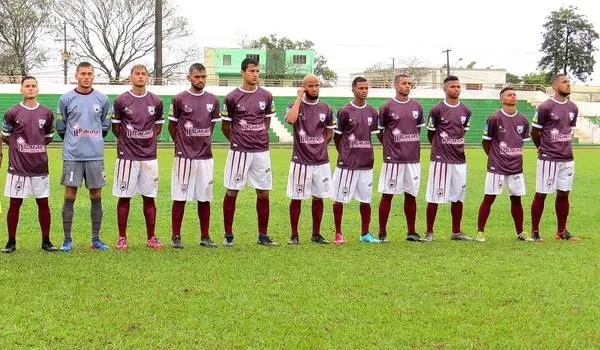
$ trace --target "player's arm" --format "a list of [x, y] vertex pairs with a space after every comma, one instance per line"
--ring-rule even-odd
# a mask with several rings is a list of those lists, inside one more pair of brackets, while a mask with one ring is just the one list
[[542, 106], [538, 107], [532, 120], [531, 126], [531, 138], [534, 144], [538, 150], [541, 145], [541, 130], [547, 119], [547, 113], [546, 109]]
[[377, 137], [381, 144], [383, 144], [383, 133], [385, 132], [387, 117], [386, 109], [385, 104], [381, 106], [379, 111], [378, 128], [380, 131], [377, 135]]
[[2, 128], [2, 141], [8, 145], [9, 143], [9, 138], [13, 131], [13, 126], [14, 118], [8, 111], [4, 114], [4, 118]]
[[492, 140], [495, 134], [495, 125], [493, 120], [491, 116], [486, 120], [482, 136], [482, 146], [486, 155], [489, 155], [490, 149], [491, 151]]
[[339, 111], [338, 110], [337, 116], [336, 129], [332, 130], [334, 131], [334, 136], [333, 136], [336, 149], [339, 154], [340, 148], [340, 144], [342, 136], [344, 131], [345, 125], [345, 120], [344, 111], [343, 109]]
[[66, 126], [67, 114], [67, 110], [66, 105], [62, 97], [59, 100], [58, 111], [60, 115], [60, 118], [57, 118], [56, 123], [56, 130], [60, 138], [64, 140], [64, 137], [66, 132], [67, 124]]
[[162, 130], [162, 127], [165, 121], [164, 119], [163, 110], [163, 104], [161, 100], [158, 104], [157, 108], [155, 121], [154, 128], [154, 133], [155, 137], [157, 137], [161, 134]]
[[45, 145], [48, 145], [53, 140], [55, 128], [54, 127], [54, 116], [52, 112], [50, 111], [45, 125], [44, 126], [45, 135], [44, 142], [45, 140]]
[[110, 105], [109, 103], [108, 98], [104, 101], [103, 107], [102, 105], [101, 119], [102, 137], [104, 138], [107, 136], [110, 126], [111, 119], [109, 115]]
[[226, 97], [223, 105], [223, 109], [221, 112], [221, 120], [222, 118], [221, 130], [224, 136], [230, 141], [231, 133], [231, 123], [235, 104], [231, 103]]
[[212, 136], [214, 133], [214, 129], [216, 122], [221, 121], [222, 121], [219, 108], [219, 102], [217, 98], [213, 104], [214, 106], [213, 112], [212, 110], [211, 115], [211, 122], [210, 126], [211, 134]]
[[436, 115], [434, 110], [431, 110], [429, 116], [429, 120], [427, 124], [427, 128], [428, 132], [427, 135], [429, 143], [432, 144], [434, 137], [436, 129], [437, 123], [437, 115]]
[[333, 133], [332, 129], [326, 128], [325, 133], [325, 140], [327, 145], [331, 140], [333, 136], [334, 133]]
[[305, 91], [304, 87], [299, 87], [297, 91], [297, 96], [293, 104], [289, 110], [288, 111], [285, 117], [286, 122], [292, 125], [297, 121], [299, 114], [299, 109], [301, 104], [302, 98], [304, 95]]
[[492, 142], [490, 140], [482, 139], [482, 145], [483, 149], [487, 156], [489, 153], [491, 149]]
[[272, 117], [276, 117], [276, 114], [275, 105], [271, 97], [270, 103], [267, 104], [264, 110], [269, 112], [265, 112], [264, 122], [265, 130], [269, 130]]
[[180, 115], [177, 100], [174, 98], [171, 103], [170, 114], [168, 118], [169, 122], [168, 123], [168, 128], [169, 134], [173, 142], [174, 141], [175, 141], [177, 133], [177, 126], [179, 119]]
[[116, 138], [120, 138], [121, 122], [121, 108], [119, 103], [116, 99], [113, 104], [113, 113], [111, 121], [111, 128], [113, 133]]
[[541, 145], [541, 136], [540, 129], [536, 128], [537, 127], [532, 127], [531, 130], [531, 139], [536, 147], [537, 148], [539, 148]]
[[[172, 140], [175, 141], [177, 133], [177, 122], [172, 120], [169, 120], [168, 128], [169, 134]], [[214, 125], [211, 125], [211, 133], [212, 131], [212, 126]]]

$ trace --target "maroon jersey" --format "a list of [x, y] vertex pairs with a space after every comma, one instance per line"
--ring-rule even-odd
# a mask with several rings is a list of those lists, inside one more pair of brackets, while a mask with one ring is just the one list
[[464, 136], [470, 125], [471, 112], [469, 108], [461, 102], [455, 105], [449, 105], [445, 100], [432, 107], [429, 115], [428, 130], [435, 131], [431, 146], [431, 161], [441, 162], [451, 164], [464, 164], [466, 160], [464, 149]]
[[424, 126], [423, 111], [422, 107], [418, 102], [410, 99], [404, 103], [393, 98], [380, 107], [379, 120], [379, 129], [383, 131], [383, 161], [387, 163], [420, 163], [420, 128]]
[[[336, 124], [334, 119], [332, 110], [330, 106], [317, 100], [316, 102], [308, 102], [303, 99], [300, 105], [299, 113], [297, 121], [293, 125], [293, 150], [292, 161], [299, 164], [308, 165], [320, 165], [329, 163], [326, 138], [326, 128], [334, 129]], [[293, 106], [290, 103], [288, 110]]]
[[155, 124], [160, 124], [164, 123], [163, 114], [163, 104], [159, 97], [150, 92], [146, 92], [143, 96], [135, 96], [129, 91], [118, 96], [114, 103], [114, 112], [112, 123], [121, 123], [120, 135], [117, 135], [118, 140], [117, 145], [117, 155], [119, 159], [136, 160], [151, 160], [156, 159], [157, 137], [154, 131]]
[[487, 121], [484, 130], [482, 138], [492, 142], [491, 149], [488, 158], [488, 163], [487, 168], [489, 172], [502, 175], [511, 175], [523, 173], [523, 156], [523, 142], [529, 139], [529, 124], [527, 118], [522, 114], [516, 111], [513, 115], [506, 114], [503, 110], [499, 110], [490, 116]]
[[48, 158], [45, 143], [46, 138], [52, 138], [54, 130], [53, 125], [53, 113], [47, 108], [39, 104], [34, 108], [28, 108], [21, 103], [12, 107], [5, 113], [2, 134], [8, 138], [9, 152], [9, 164], [8, 173], [23, 176], [43, 176], [48, 175]]
[[208, 159], [212, 158], [211, 144], [211, 129], [212, 123], [220, 120], [218, 99], [215, 95], [204, 91], [200, 94], [195, 94], [189, 91], [184, 91], [173, 97], [172, 102], [172, 113], [169, 119], [177, 124], [177, 131], [175, 141], [175, 156], [191, 159]]
[[231, 130], [230, 141], [232, 150], [247, 152], [259, 152], [268, 151], [269, 147], [268, 131], [265, 125], [265, 118], [267, 118], [275, 116], [275, 107], [271, 93], [258, 86], [256, 90], [249, 92], [238, 88], [229, 93], [225, 98], [224, 107], [221, 113], [223, 121], [231, 121]]
[[371, 134], [375, 134], [379, 132], [377, 127], [378, 121], [378, 114], [374, 107], [366, 103], [363, 107], [357, 107], [351, 102], [344, 106], [338, 111], [337, 118], [337, 127], [334, 133], [342, 135], [339, 144], [339, 152], [337, 162], [338, 167], [344, 169], [359, 170], [372, 169], [374, 161], [373, 149], [371, 141]]
[[559, 161], [563, 162], [573, 160], [572, 141], [571, 129], [575, 128], [578, 112], [577, 106], [569, 100], [562, 103], [553, 99], [549, 99], [538, 107], [535, 115], [532, 121], [532, 127], [540, 128], [541, 144], [538, 151], [538, 158], [542, 160]]

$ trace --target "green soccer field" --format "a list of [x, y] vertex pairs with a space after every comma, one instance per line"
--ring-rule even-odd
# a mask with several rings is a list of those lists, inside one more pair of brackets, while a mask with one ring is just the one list
[[[283, 246], [270, 248], [256, 245], [255, 194], [248, 188], [239, 195], [235, 220], [236, 244], [233, 248], [203, 249], [198, 244], [199, 231], [194, 203], [188, 204], [183, 229], [184, 250], [153, 251], [145, 248], [145, 229], [139, 196], [132, 200], [129, 225], [129, 252], [89, 250], [89, 198], [83, 188], [76, 203], [73, 230], [75, 246], [70, 254], [42, 252], [34, 199], [28, 199], [22, 206], [15, 254], [0, 255], [0, 348], [184, 348], [219, 349], [227, 348], [378, 349], [417, 348], [597, 348], [600, 343], [599, 322], [600, 241], [597, 237], [599, 223], [596, 191], [600, 188], [598, 169], [599, 149], [576, 149], [576, 180], [571, 198], [570, 230], [583, 238], [578, 242], [555, 241], [554, 195], [547, 198], [541, 233], [547, 242], [540, 244], [515, 241], [507, 195], [495, 201], [486, 231], [490, 235], [488, 243], [450, 242], [449, 206], [439, 207], [435, 242], [428, 244], [404, 242], [405, 226], [400, 197], [395, 199], [388, 229], [390, 244], [370, 245], [358, 243], [360, 220], [356, 203], [345, 205], [344, 232], [349, 242], [343, 246], [310, 244], [309, 240], [311, 220], [309, 203], [304, 203], [300, 226], [300, 246], [285, 246], [289, 233], [288, 206], [285, 191], [291, 149], [272, 149], [274, 188], [271, 198], [270, 235]], [[468, 149], [468, 190], [462, 230], [473, 235], [476, 230], [476, 217], [483, 190], [486, 160], [481, 149]], [[170, 177], [172, 149], [159, 149], [160, 187], [157, 202], [157, 235], [166, 246], [170, 240]], [[62, 239], [62, 189], [59, 183], [61, 164], [60, 149], [50, 149], [52, 240], [58, 246]], [[116, 150], [106, 149], [107, 187], [104, 192], [102, 238], [113, 246], [117, 237], [115, 200], [110, 194]], [[215, 199], [212, 206], [211, 235], [216, 242], [222, 242], [222, 178], [226, 149], [215, 149]], [[528, 194], [524, 199], [526, 230], [530, 230], [529, 207], [534, 189], [535, 151], [526, 149], [525, 166]], [[418, 231], [424, 232], [424, 194], [429, 150], [423, 150], [422, 189], [418, 199]], [[331, 201], [326, 201], [322, 232], [328, 239], [333, 237]], [[6, 243], [5, 213], [9, 200], [2, 198], [1, 245]], [[377, 234], [377, 206], [380, 195], [374, 194], [371, 230]], [[375, 185], [379, 174], [381, 148], [376, 149]], [[2, 165], [0, 184], [5, 183], [7, 158]]]

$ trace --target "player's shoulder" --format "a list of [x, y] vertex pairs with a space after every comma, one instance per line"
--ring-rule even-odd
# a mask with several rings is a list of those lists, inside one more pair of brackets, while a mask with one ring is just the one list
[[378, 111], [377, 110], [374, 106], [369, 103], [367, 103], [367, 110], [369, 110], [372, 114], [377, 115], [378, 115]]
[[20, 103], [17, 103], [6, 110], [5, 115], [7, 116], [11, 115], [13, 116], [17, 114], [20, 111], [24, 110], [24, 109]]
[[459, 102], [459, 107], [464, 111], [469, 114], [471, 114], [471, 110], [469, 106], [468, 106], [462, 101]]
[[53, 113], [51, 109], [46, 106], [42, 104], [39, 104], [38, 111], [47, 115], [53, 115]]
[[441, 101], [432, 106], [431, 110], [430, 108], [430, 113], [435, 114], [439, 114], [446, 106], [444, 102], [445, 101]]
[[62, 94], [59, 98], [59, 102], [66, 103], [70, 102], [75, 96], [76, 98], [76, 92], [73, 88], [72, 90], [66, 92]]
[[328, 112], [328, 113], [333, 111], [333, 108], [327, 103], [323, 101], [319, 100], [318, 105], [320, 109], [325, 110]]
[[523, 121], [527, 123], [529, 122], [528, 119], [522, 112], [518, 111], [516, 117], [518, 120], [518, 121], [522, 122]]
[[155, 102], [162, 102], [161, 97], [156, 94], [150, 91], [147, 91], [147, 93], [146, 97], [154, 101]]
[[122, 93], [115, 98], [114, 102], [123, 102], [131, 99], [134, 96], [128, 91], [126, 91]]
[[271, 98], [273, 97], [272, 93], [267, 90], [266, 89], [259, 86], [258, 85], [257, 90], [255, 93], [257, 93], [262, 96], [269, 97], [267, 98]]
[[187, 89], [176, 94], [172, 97], [172, 102], [177, 101], [179, 101], [183, 99], [188, 96], [189, 96], [189, 91], [188, 93]]
[[94, 88], [91, 93], [93, 95], [99, 100], [108, 102], [108, 97], [106, 94], [99, 90]]

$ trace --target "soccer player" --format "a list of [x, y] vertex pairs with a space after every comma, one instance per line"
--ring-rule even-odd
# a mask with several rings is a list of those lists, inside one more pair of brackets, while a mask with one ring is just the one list
[[206, 84], [207, 75], [205, 67], [199, 63], [195, 63], [190, 66], [187, 77], [190, 82], [190, 88], [174, 97], [172, 101], [172, 113], [169, 117], [168, 131], [175, 143], [175, 155], [173, 163], [171, 183], [172, 213], [172, 248], [184, 248], [181, 238], [181, 228], [186, 201], [197, 201], [197, 211], [201, 230], [200, 245], [207, 247], [217, 247], [209, 236], [210, 218], [210, 205], [213, 195], [213, 176], [214, 162], [211, 147], [211, 138], [215, 123], [221, 120], [219, 113], [219, 103], [216, 96], [203, 90]]
[[129, 78], [132, 84], [132, 89], [117, 97], [113, 104], [114, 114], [112, 121], [112, 130], [118, 140], [117, 145], [117, 159], [115, 164], [112, 194], [119, 198], [117, 204], [117, 216], [119, 237], [116, 248], [124, 251], [128, 248], [126, 231], [131, 197], [137, 193], [141, 194], [143, 201], [143, 211], [146, 224], [147, 239], [146, 246], [152, 249], [161, 249], [162, 247], [155, 233], [156, 208], [154, 199], [157, 195], [158, 183], [157, 136], [161, 133], [163, 121], [163, 104], [159, 97], [145, 89], [149, 79], [147, 69], [144, 65], [138, 64], [133, 66]]
[[432, 107], [429, 116], [428, 127], [428, 138], [431, 145], [431, 152], [428, 181], [426, 193], [427, 208], [426, 213], [427, 228], [424, 241], [429, 242], [433, 241], [434, 224], [439, 203], [451, 202], [452, 229], [451, 240], [470, 240], [474, 239], [461, 231], [461, 222], [466, 189], [466, 176], [467, 172], [464, 148], [464, 136], [470, 125], [471, 110], [459, 100], [461, 88], [459, 80], [456, 76], [450, 75], [444, 79], [445, 100]]
[[383, 162], [379, 179], [378, 190], [382, 195], [379, 205], [379, 239], [383, 242], [387, 241], [387, 226], [393, 195], [404, 193], [404, 209], [407, 225], [407, 233], [406, 240], [420, 242], [421, 238], [416, 231], [415, 226], [417, 208], [416, 201], [420, 184], [420, 133], [421, 127], [425, 126], [422, 106], [416, 101], [410, 99], [409, 95], [411, 91], [411, 81], [409, 76], [404, 74], [397, 74], [394, 79], [395, 97], [380, 107], [379, 116], [379, 128], [381, 132], [377, 135], [383, 146]]
[[286, 115], [286, 121], [293, 126], [293, 136], [294, 140], [293, 153], [288, 177], [287, 196], [291, 199], [289, 207], [291, 230], [290, 244], [299, 244], [298, 226], [301, 210], [301, 201], [312, 197], [312, 242], [323, 244], [329, 243], [320, 233], [320, 229], [323, 212], [323, 198], [330, 197], [331, 173], [327, 149], [327, 145], [332, 137], [335, 124], [331, 107], [319, 100], [320, 83], [317, 76], [310, 74], [304, 77], [302, 86], [298, 90], [297, 97], [293, 104], [289, 105]]
[[225, 98], [222, 114], [222, 132], [229, 141], [231, 145], [227, 156], [224, 175], [224, 184], [226, 191], [223, 203], [224, 228], [225, 234], [224, 245], [228, 247], [232, 246], [234, 242], [233, 224], [238, 192], [245, 186], [246, 182], [257, 191], [256, 208], [258, 219], [258, 244], [268, 246], [274, 246], [278, 245], [268, 236], [269, 206], [269, 192], [272, 187], [272, 179], [268, 133], [271, 117], [276, 116], [272, 94], [258, 86], [259, 76], [259, 62], [251, 58], [245, 58], [241, 64], [242, 86], [229, 93]]
[[483, 134], [482, 146], [488, 158], [484, 197], [479, 209], [478, 220], [478, 233], [475, 239], [479, 241], [485, 241], [484, 229], [491, 211], [491, 207], [497, 195], [501, 194], [505, 184], [509, 194], [511, 203], [511, 212], [515, 226], [517, 240], [524, 241], [533, 241], [523, 230], [523, 208], [520, 198], [526, 194], [523, 170], [523, 142], [530, 139], [529, 132], [529, 124], [527, 118], [517, 110], [517, 96], [515, 90], [510, 87], [505, 87], [500, 92], [500, 99], [503, 107], [488, 118]]
[[89, 192], [91, 204], [90, 212], [91, 224], [91, 249], [108, 250], [108, 246], [101, 241], [99, 235], [103, 214], [101, 200], [101, 189], [105, 186], [104, 155], [104, 142], [103, 138], [108, 132], [110, 120], [106, 118], [109, 108], [108, 97], [92, 87], [94, 76], [94, 67], [88, 62], [82, 62], [77, 65], [76, 71], [77, 87], [73, 90], [61, 96], [59, 100], [58, 110], [63, 119], [57, 119], [56, 128], [59, 135], [63, 140], [63, 166], [61, 180], [61, 184], [65, 186], [62, 213], [64, 238], [60, 251], [69, 252], [72, 248], [72, 237], [71, 230], [77, 191], [84, 179]]
[[335, 146], [338, 152], [337, 165], [334, 171], [333, 180], [332, 196], [334, 200], [333, 208], [335, 228], [335, 243], [339, 245], [345, 243], [342, 230], [343, 205], [354, 198], [360, 203], [361, 229], [360, 241], [370, 243], [380, 243], [381, 241], [373, 236], [369, 231], [369, 225], [371, 217], [371, 207], [374, 157], [370, 134], [378, 134], [378, 114], [374, 107], [365, 102], [368, 95], [368, 81], [363, 77], [357, 77], [352, 81], [353, 100], [341, 108], [337, 114], [337, 126], [334, 137]]
[[54, 130], [54, 117], [52, 111], [37, 102], [37, 96], [39, 91], [36, 78], [32, 76], [24, 76], [21, 83], [21, 92], [23, 99], [20, 103], [10, 108], [4, 115], [4, 120], [2, 130], [3, 141], [9, 146], [9, 164], [5, 187], [5, 196], [10, 197], [10, 202], [7, 217], [8, 242], [3, 250], [4, 253], [10, 253], [16, 250], [16, 232], [19, 220], [20, 210], [23, 200], [31, 195], [35, 196], [38, 209], [38, 218], [42, 234], [42, 242], [41, 249], [52, 252], [57, 251], [51, 242], [49, 237], [50, 233], [51, 217], [48, 199], [50, 192], [50, 188], [46, 145], [52, 141]]
[[571, 90], [569, 77], [564, 74], [558, 74], [552, 77], [552, 86], [554, 90], [554, 96], [543, 103], [538, 107], [532, 122], [531, 137], [538, 150], [536, 178], [536, 192], [531, 206], [532, 228], [532, 238], [539, 242], [543, 241], [539, 231], [539, 225], [543, 212], [545, 199], [547, 194], [556, 192], [555, 208], [557, 220], [557, 232], [555, 238], [559, 240], [580, 240], [567, 230], [567, 220], [569, 212], [569, 192], [572, 188], [574, 173], [574, 161], [572, 147], [572, 130], [576, 125], [578, 110], [577, 106], [568, 98]]

